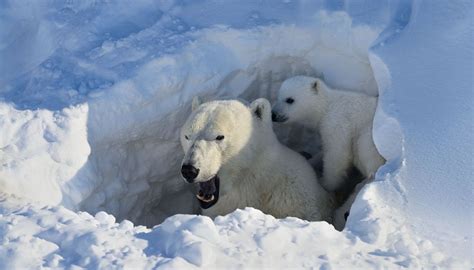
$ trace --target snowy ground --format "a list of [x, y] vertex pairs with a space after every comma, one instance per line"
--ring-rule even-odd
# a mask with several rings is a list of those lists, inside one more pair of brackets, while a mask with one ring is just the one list
[[[88, 267], [186, 268], [199, 267], [236, 268], [249, 267], [286, 268], [290, 267], [321, 268], [468, 268], [472, 267], [472, 166], [473, 162], [472, 91], [472, 2], [445, 2], [393, 1], [318, 2], [314, 1], [241, 1], [230, 3], [207, 1], [141, 1], [109, 3], [90, 1], [60, 3], [11, 1], [0, 3], [0, 246], [0, 269], [46, 267]], [[375, 182], [365, 187], [354, 203], [345, 230], [338, 233], [330, 224], [290, 218], [279, 220], [250, 208], [211, 220], [203, 216], [174, 214], [195, 214], [199, 211], [190, 188], [179, 177], [179, 164], [182, 156], [177, 133], [188, 114], [192, 97], [198, 95], [206, 99], [236, 97], [251, 100], [258, 97], [274, 98], [275, 91], [285, 78], [301, 74], [322, 76], [333, 86], [380, 96], [380, 101], [374, 125], [374, 141], [387, 162], [377, 173]], [[277, 126], [278, 137], [294, 148], [316, 154], [318, 147], [297, 126], [289, 130]]]

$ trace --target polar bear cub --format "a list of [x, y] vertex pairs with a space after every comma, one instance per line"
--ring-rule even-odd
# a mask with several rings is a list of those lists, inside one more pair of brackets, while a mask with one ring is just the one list
[[212, 101], [199, 105], [193, 101], [193, 111], [182, 128], [180, 138], [185, 155], [183, 159], [181, 171], [183, 178], [190, 183], [197, 183], [199, 187], [197, 197], [204, 214], [213, 217], [229, 213], [238, 208], [255, 207], [278, 218], [292, 216], [310, 220], [330, 220], [334, 206], [334, 198], [321, 187], [312, 168], [304, 157], [284, 146], [277, 139], [272, 129], [271, 112], [271, 104], [265, 99], [257, 99], [248, 106], [237, 100]]
[[285, 80], [279, 90], [277, 100], [272, 111], [272, 120], [276, 122], [297, 122], [311, 128], [319, 130], [322, 142], [323, 154], [323, 174], [322, 185], [329, 191], [334, 191], [343, 188], [347, 171], [353, 165], [367, 178], [372, 178], [377, 170], [386, 161], [378, 152], [372, 138], [372, 128], [374, 115], [378, 98], [359, 93], [330, 89], [321, 79], [304, 76], [297, 76]]

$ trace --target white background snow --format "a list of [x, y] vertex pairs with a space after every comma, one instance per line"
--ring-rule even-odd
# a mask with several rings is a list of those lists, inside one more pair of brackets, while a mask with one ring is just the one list
[[[202, 1], [66, 1], [0, 1], [0, 268], [141, 268], [183, 268], [204, 267], [227, 268], [259, 267], [280, 268], [296, 267], [329, 269], [334, 268], [472, 268], [473, 206], [473, 41], [473, 1]], [[291, 218], [278, 220], [255, 209], [247, 208], [213, 220], [195, 215], [198, 211], [191, 188], [180, 179], [179, 166], [182, 156], [177, 133], [190, 111], [190, 100], [196, 95], [209, 99], [231, 97], [251, 100], [258, 97], [273, 98], [283, 79], [300, 74], [322, 76], [332, 86], [380, 96], [374, 124], [374, 141], [388, 163], [379, 169], [375, 181], [364, 188], [353, 205], [345, 230], [340, 233], [325, 222], [309, 222]], [[317, 148], [296, 126], [291, 130], [276, 126], [279, 136], [286, 143], [299, 150], [313, 151]]]

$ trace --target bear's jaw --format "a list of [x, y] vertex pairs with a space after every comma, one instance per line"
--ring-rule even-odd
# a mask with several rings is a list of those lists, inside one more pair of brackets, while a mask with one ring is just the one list
[[199, 202], [201, 208], [206, 209], [210, 208], [211, 207], [215, 204], [216, 204], [219, 198], [219, 192], [220, 180], [218, 176], [217, 175], [205, 182], [199, 182], [199, 188], [198, 192], [196, 196]]

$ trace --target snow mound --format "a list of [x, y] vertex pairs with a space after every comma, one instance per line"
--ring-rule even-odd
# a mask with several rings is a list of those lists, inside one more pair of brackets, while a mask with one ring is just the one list
[[309, 222], [294, 218], [278, 219], [251, 208], [236, 211], [224, 217], [217, 217], [214, 222], [208, 217], [192, 215], [174, 215], [152, 229], [141, 226], [134, 227], [128, 219], [116, 224], [113, 215], [100, 212], [93, 216], [85, 212], [73, 212], [61, 206], [39, 208], [33, 205], [18, 204], [18, 198], [4, 196], [0, 200], [0, 206], [10, 211], [0, 211], [0, 258], [9, 258], [0, 260], [0, 269], [11, 269], [44, 267], [57, 268], [78, 267], [92, 269], [113, 267], [122, 268], [158, 269], [197, 268], [278, 268], [282, 269], [290, 267], [304, 268], [319, 267], [324, 269], [337, 268], [384, 268], [396, 266], [413, 268], [442, 266], [457, 267], [466, 267], [451, 260], [435, 249], [430, 241], [411, 236], [406, 229], [389, 232], [381, 240], [387, 245], [383, 248], [360, 240], [351, 232], [338, 232], [330, 225], [324, 222]]

